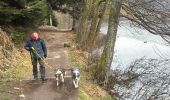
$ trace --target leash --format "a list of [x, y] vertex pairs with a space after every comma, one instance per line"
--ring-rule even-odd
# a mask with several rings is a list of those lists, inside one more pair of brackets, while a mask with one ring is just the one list
[[36, 55], [44, 62], [46, 66], [52, 69], [52, 67], [44, 60], [44, 56], [43, 58], [39, 53], [38, 55], [37, 49], [36, 51], [34, 47], [31, 47], [31, 48]]

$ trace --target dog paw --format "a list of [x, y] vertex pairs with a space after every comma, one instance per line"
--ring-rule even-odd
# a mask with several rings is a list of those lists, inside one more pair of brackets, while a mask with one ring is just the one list
[[57, 82], [57, 87], [59, 84], [59, 82]]
[[76, 88], [78, 88], [77, 84], [75, 87]]

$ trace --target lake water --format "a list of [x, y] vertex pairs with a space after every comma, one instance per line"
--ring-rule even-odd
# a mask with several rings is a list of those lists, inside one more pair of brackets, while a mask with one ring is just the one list
[[[128, 86], [121, 84], [116, 84], [113, 88], [113, 92], [116, 92], [120, 95], [116, 98], [119, 100], [148, 100], [148, 98], [152, 98], [149, 100], [170, 100], [170, 69], [170, 45], [165, 42], [159, 35], [154, 35], [143, 29], [142, 28], [131, 25], [129, 21], [121, 21], [120, 24], [118, 28], [118, 32], [115, 46], [114, 55], [114, 56], [111, 69], [118, 74], [119, 74], [118, 79], [123, 80], [121, 79], [125, 79], [130, 76], [127, 75], [129, 74], [123, 74], [128, 72], [129, 71], [129, 67], [132, 63], [138, 59], [143, 58], [147, 59], [148, 60], [143, 60], [137, 63], [136, 64], [134, 68], [131, 68], [130, 72], [132, 72], [140, 76], [138, 78], [131, 81]], [[102, 23], [101, 33], [106, 34], [107, 32], [108, 25], [106, 23]]]
[[[147, 31], [141, 28], [131, 25], [129, 21], [122, 21], [119, 26], [118, 29], [117, 37], [115, 47], [114, 59], [112, 65], [112, 69], [118, 68], [123, 69], [124, 69], [124, 67], [128, 65], [135, 60], [143, 57], [155, 59], [170, 59], [170, 45], [162, 39], [159, 35], [155, 35], [151, 34]], [[106, 34], [108, 26], [106, 22], [102, 24], [101, 33]]]

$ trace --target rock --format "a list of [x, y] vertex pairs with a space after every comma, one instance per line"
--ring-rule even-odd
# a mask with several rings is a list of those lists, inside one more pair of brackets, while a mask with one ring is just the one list
[[71, 44], [67, 42], [65, 42], [64, 45], [64, 47], [71, 47]]
[[25, 96], [26, 95], [22, 94], [18, 96], [21, 98], [25, 98]]

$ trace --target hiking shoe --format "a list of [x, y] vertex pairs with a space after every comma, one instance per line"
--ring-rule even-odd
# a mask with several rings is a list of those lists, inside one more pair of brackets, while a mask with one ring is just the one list
[[48, 80], [43, 78], [42, 81], [42, 82], [46, 82]]
[[38, 80], [38, 77], [34, 77], [33, 80]]

